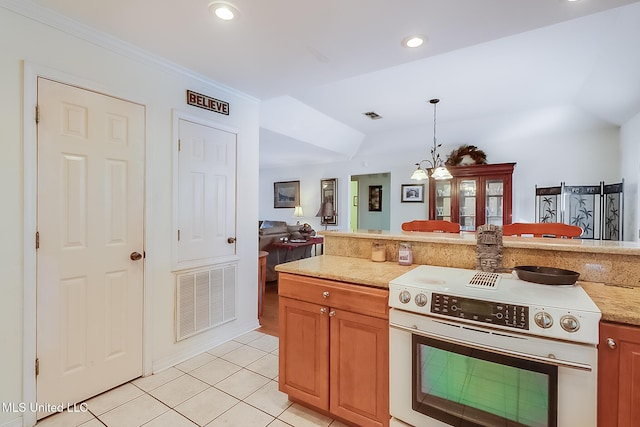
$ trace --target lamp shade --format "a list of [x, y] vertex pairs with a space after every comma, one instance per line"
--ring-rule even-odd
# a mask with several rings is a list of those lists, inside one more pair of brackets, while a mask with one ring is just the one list
[[304, 216], [303, 210], [301, 206], [295, 206], [293, 216], [299, 218]]
[[326, 219], [332, 217], [336, 216], [336, 213], [334, 209], [333, 204], [331, 201], [326, 201], [321, 204], [321, 205], [316, 215], [316, 217], [321, 217], [321, 224], [326, 224]]
[[436, 180], [445, 180], [452, 179], [453, 177], [451, 173], [443, 166], [442, 166], [435, 168], [435, 169], [432, 174], [432, 178]]
[[412, 174], [410, 179], [415, 180], [423, 180], [428, 179], [428, 174], [425, 172], [426, 171], [419, 166], [418, 167]]

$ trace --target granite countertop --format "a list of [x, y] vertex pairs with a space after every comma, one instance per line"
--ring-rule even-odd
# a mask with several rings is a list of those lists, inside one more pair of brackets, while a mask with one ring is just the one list
[[321, 255], [276, 265], [276, 271], [320, 278], [357, 284], [374, 287], [388, 289], [388, 285], [391, 280], [418, 266], [417, 265], [405, 266], [400, 265], [396, 262], [374, 262], [369, 259], [356, 258], [327, 255]]
[[[321, 255], [278, 265], [275, 267], [276, 271], [345, 282], [374, 287], [387, 289], [389, 281], [418, 266], [416, 265], [402, 266], [395, 262], [374, 262], [368, 259], [345, 257], [341, 256]], [[602, 320], [640, 326], [640, 288], [630, 288], [590, 282], [578, 282], [588, 294], [602, 312]]]
[[588, 294], [602, 312], [602, 320], [607, 321], [620, 323], [640, 326], [640, 288], [616, 286], [590, 282], [578, 282]]

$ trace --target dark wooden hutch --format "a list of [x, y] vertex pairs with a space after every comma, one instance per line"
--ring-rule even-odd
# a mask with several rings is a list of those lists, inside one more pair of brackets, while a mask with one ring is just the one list
[[454, 177], [449, 180], [433, 180], [429, 184], [429, 219], [445, 220], [460, 223], [462, 231], [475, 231], [478, 226], [485, 224], [504, 225], [512, 222], [512, 175], [516, 163], [502, 163], [500, 164], [492, 164], [446, 167]]

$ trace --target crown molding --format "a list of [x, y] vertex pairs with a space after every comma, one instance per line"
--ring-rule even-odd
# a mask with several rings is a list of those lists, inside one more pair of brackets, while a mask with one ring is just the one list
[[29, 0], [0, 0], [0, 7], [65, 33], [126, 57], [151, 66], [164, 68], [180, 75], [185, 76], [252, 102], [260, 103], [259, 99], [231, 87], [222, 84], [205, 76], [131, 44], [111, 35], [71, 19], [63, 15], [40, 6]]

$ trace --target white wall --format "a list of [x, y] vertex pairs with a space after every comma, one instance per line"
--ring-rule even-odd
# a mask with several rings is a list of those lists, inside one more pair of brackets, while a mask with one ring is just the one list
[[640, 180], [640, 114], [638, 114], [628, 121], [622, 126], [620, 134], [621, 146], [621, 172], [624, 179], [624, 239], [630, 241], [640, 241], [640, 188], [639, 184]]
[[[534, 221], [535, 185], [542, 186], [558, 185], [563, 181], [568, 185], [598, 184], [602, 180], [608, 183], [621, 182], [619, 130], [616, 126], [596, 129], [568, 130], [529, 137], [522, 137], [505, 140], [496, 139], [491, 141], [469, 141], [486, 152], [489, 163], [516, 162], [513, 178], [513, 221]], [[341, 206], [349, 202], [347, 181], [350, 175], [371, 174], [389, 172], [391, 177], [390, 202], [390, 230], [399, 231], [402, 222], [427, 218], [428, 203], [400, 203], [401, 184], [417, 183], [408, 179], [415, 168], [414, 163], [428, 156], [428, 149], [420, 150], [409, 148], [407, 142], [417, 138], [428, 141], [428, 132], [418, 133], [415, 128], [408, 130], [372, 136], [377, 146], [386, 144], [388, 152], [380, 151], [372, 157], [356, 157], [348, 162], [314, 165], [293, 165], [283, 168], [265, 168], [260, 170], [260, 198], [259, 213], [260, 219], [279, 219], [291, 222], [292, 210], [272, 209], [273, 181], [300, 180], [302, 203], [311, 205], [316, 212], [319, 204], [319, 183], [322, 178], [337, 177], [340, 190], [339, 197]], [[440, 153], [445, 158], [458, 144], [441, 146]], [[348, 222], [339, 216], [338, 229], [348, 230]], [[428, 182], [424, 196], [428, 200]], [[340, 208], [341, 215], [348, 211]], [[363, 145], [369, 144], [369, 140], [365, 139]]]
[[[3, 153], [0, 157], [0, 184], [3, 205], [0, 224], [0, 282], [1, 288], [0, 307], [1, 341], [5, 349], [0, 356], [0, 402], [23, 402], [23, 297], [25, 279], [23, 273], [24, 225], [35, 221], [34, 212], [25, 212], [23, 208], [24, 185], [23, 174], [23, 120], [33, 120], [23, 116], [23, 86], [32, 84], [23, 80], [23, 61], [28, 61], [38, 68], [45, 67], [100, 88], [105, 92], [146, 105], [147, 117], [146, 164], [146, 264], [145, 287], [149, 294], [151, 322], [145, 324], [154, 371], [163, 368], [256, 326], [257, 243], [255, 229], [244, 225], [256, 223], [258, 209], [257, 178], [250, 178], [258, 166], [258, 104], [256, 100], [211, 82], [163, 66], [136, 52], [122, 54], [120, 48], [107, 49], [71, 35], [72, 27], [63, 32], [0, 7], [0, 138]], [[239, 269], [238, 320], [234, 322], [179, 343], [174, 343], [174, 277], [171, 272], [172, 216], [172, 114], [173, 108], [238, 129], [238, 195], [238, 239]], [[231, 116], [224, 116], [185, 105], [185, 89], [191, 89], [231, 103]], [[0, 412], [0, 426], [20, 415]]]

